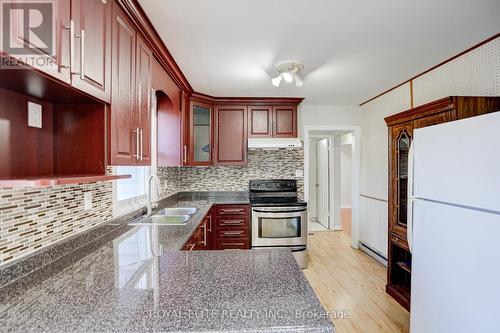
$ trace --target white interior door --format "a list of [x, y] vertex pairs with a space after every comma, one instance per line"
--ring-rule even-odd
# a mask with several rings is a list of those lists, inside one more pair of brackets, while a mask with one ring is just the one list
[[329, 229], [329, 205], [330, 199], [329, 182], [330, 184], [329, 173], [330, 166], [329, 159], [329, 145], [330, 139], [323, 139], [318, 141], [317, 146], [317, 181], [318, 185], [317, 190], [318, 222], [324, 226]]

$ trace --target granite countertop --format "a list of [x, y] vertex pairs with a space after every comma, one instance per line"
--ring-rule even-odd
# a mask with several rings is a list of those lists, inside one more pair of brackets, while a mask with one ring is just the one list
[[186, 252], [177, 251], [186, 241], [213, 203], [248, 203], [248, 199], [238, 197], [216, 198], [193, 196], [179, 197], [175, 201], [163, 202], [160, 208], [185, 206], [196, 207], [200, 210], [186, 226], [121, 226], [105, 241], [95, 242], [46, 266], [0, 289], [0, 326], [2, 331], [77, 332], [256, 332], [333, 332], [334, 328], [290, 251], [281, 249], [257, 250], [194, 251]]

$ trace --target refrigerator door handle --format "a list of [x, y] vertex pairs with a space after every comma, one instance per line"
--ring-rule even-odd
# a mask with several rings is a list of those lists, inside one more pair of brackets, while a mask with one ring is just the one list
[[407, 199], [407, 240], [410, 253], [414, 252], [413, 251], [413, 204], [414, 200], [413, 193], [414, 166], [414, 146], [412, 142], [409, 147], [408, 158], [408, 176]]

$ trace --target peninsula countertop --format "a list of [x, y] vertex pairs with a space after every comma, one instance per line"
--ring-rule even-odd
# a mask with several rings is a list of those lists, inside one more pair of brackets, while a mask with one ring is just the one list
[[[0, 289], [0, 324], [3, 331], [74, 332], [301, 332], [334, 332], [334, 327], [290, 251], [284, 249], [205, 251], [182, 252], [177, 250], [190, 235], [191, 225], [181, 234], [166, 230], [172, 226], [125, 226], [121, 227], [108, 242], [88, 246], [85, 256], [69, 255], [60, 259], [58, 265], [48, 265], [39, 269], [38, 273], [26, 276]], [[169, 206], [198, 204], [199, 214], [208, 211], [213, 201], [194, 200], [170, 202]], [[231, 200], [235, 203], [244, 203], [237, 200]]]

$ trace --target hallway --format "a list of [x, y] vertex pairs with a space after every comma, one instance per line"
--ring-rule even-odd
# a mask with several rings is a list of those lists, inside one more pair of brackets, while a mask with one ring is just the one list
[[338, 333], [354, 332], [358, 333], [399, 332], [409, 332], [409, 313], [393, 299], [385, 293], [386, 273], [386, 268], [359, 250], [355, 250], [350, 247], [350, 239], [341, 231], [318, 231], [311, 235], [308, 240], [311, 260], [309, 267], [304, 273], [327, 311], [343, 311], [350, 314], [345, 319], [333, 321]]

